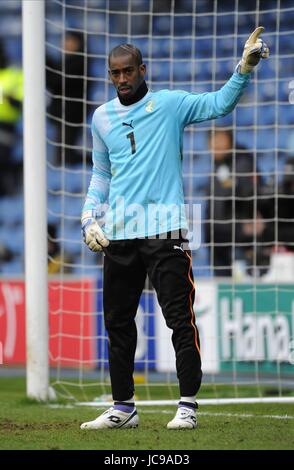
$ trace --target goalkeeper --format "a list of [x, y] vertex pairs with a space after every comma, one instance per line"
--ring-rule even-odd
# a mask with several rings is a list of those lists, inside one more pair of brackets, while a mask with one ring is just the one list
[[196, 395], [200, 387], [202, 378], [199, 336], [193, 309], [195, 289], [193, 280], [191, 255], [186, 238], [187, 224], [183, 211], [184, 201], [181, 171], [181, 146], [184, 128], [188, 125], [224, 116], [234, 109], [250, 80], [250, 74], [261, 58], [268, 58], [269, 50], [259, 36], [264, 28], [258, 27], [251, 35], [245, 45], [243, 54], [234, 74], [222, 88], [215, 92], [199, 94], [165, 90], [154, 92], [148, 90], [145, 80], [146, 67], [142, 61], [141, 51], [129, 44], [118, 45], [109, 53], [109, 76], [117, 92], [117, 97], [101, 106], [94, 112], [92, 123], [93, 149], [93, 172], [82, 214], [82, 230], [85, 243], [94, 252], [104, 251], [104, 288], [103, 297], [105, 326], [109, 336], [109, 367], [114, 405], [93, 421], [82, 423], [81, 429], [122, 428], [136, 427], [139, 422], [134, 400], [134, 388], [133, 373], [137, 336], [135, 317], [147, 274], [155, 289], [167, 326], [173, 330], [172, 339], [176, 357], [176, 367], [179, 384], [180, 398], [175, 416], [167, 425], [167, 429], [196, 428]]

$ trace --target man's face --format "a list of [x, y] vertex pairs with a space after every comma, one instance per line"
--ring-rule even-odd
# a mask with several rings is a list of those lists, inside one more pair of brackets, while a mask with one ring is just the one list
[[111, 57], [109, 67], [109, 76], [119, 95], [123, 98], [131, 98], [135, 94], [137, 90], [144, 80], [146, 69], [145, 64], [137, 65], [135, 57], [130, 54], [124, 54], [116, 57]]
[[215, 161], [216, 160], [223, 160], [228, 154], [228, 153], [232, 152], [232, 148], [231, 138], [229, 134], [225, 132], [219, 131], [215, 131], [217, 132], [212, 133], [209, 143], [209, 147], [214, 156]]

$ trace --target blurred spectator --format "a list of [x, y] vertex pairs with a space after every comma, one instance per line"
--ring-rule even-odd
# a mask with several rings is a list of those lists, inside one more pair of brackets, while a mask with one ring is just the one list
[[269, 226], [271, 245], [275, 250], [282, 251], [290, 251], [294, 252], [294, 213], [293, 209], [294, 195], [294, 157], [289, 157], [285, 164], [283, 180], [277, 189], [275, 186], [275, 180], [271, 181], [268, 185], [263, 188], [263, 198], [260, 202], [261, 208]]
[[10, 262], [14, 257], [14, 255], [10, 249], [2, 243], [0, 241], [0, 272], [2, 272], [2, 263]]
[[210, 198], [206, 217], [207, 221], [205, 225], [205, 237], [210, 246], [211, 261], [216, 276], [231, 276], [232, 272], [231, 266], [233, 261], [238, 260], [244, 261], [249, 267], [249, 271], [256, 266], [267, 268], [269, 260], [269, 249], [264, 242], [270, 239], [270, 230], [264, 220], [262, 210], [257, 207], [257, 196], [261, 190], [261, 184], [254, 167], [253, 155], [245, 148], [238, 146], [233, 151], [233, 137], [231, 129], [217, 128], [209, 134], [209, 147], [212, 153], [214, 169], [211, 177], [210, 192]]
[[284, 247], [290, 251], [294, 251], [294, 213], [293, 209], [294, 197], [294, 157], [290, 157], [287, 161], [285, 167], [285, 173], [281, 189], [279, 192], [278, 217], [278, 237], [279, 245]]
[[21, 116], [23, 95], [23, 74], [21, 69], [9, 65], [3, 45], [0, 41], [0, 195], [11, 195], [17, 193], [21, 184], [22, 170], [22, 163], [13, 160], [13, 148], [16, 140], [17, 126], [19, 120]]
[[57, 239], [57, 230], [55, 224], [48, 224], [48, 274], [55, 274], [61, 272], [66, 273], [70, 273], [72, 269], [71, 270], [71, 265], [72, 261], [70, 256], [66, 253], [61, 253], [60, 247], [59, 243]]
[[49, 118], [56, 129], [56, 164], [63, 164], [62, 146], [64, 148], [64, 163], [73, 164], [82, 162], [81, 152], [74, 148], [78, 143], [82, 127], [86, 117], [84, 115], [85, 87], [84, 80], [86, 80], [87, 74], [84, 55], [84, 45], [83, 34], [76, 32], [67, 32], [65, 37], [64, 46], [64, 65], [62, 60], [56, 61], [49, 57], [46, 58], [46, 81], [47, 87], [52, 95], [51, 101], [48, 107]]

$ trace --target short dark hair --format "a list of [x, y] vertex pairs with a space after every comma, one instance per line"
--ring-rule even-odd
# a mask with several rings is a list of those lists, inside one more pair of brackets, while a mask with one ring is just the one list
[[116, 57], [122, 55], [132, 55], [135, 60], [137, 65], [139, 66], [143, 63], [141, 51], [136, 47], [131, 44], [122, 44], [113, 48], [110, 52], [108, 58], [108, 62], [110, 65], [110, 61], [112, 57]]

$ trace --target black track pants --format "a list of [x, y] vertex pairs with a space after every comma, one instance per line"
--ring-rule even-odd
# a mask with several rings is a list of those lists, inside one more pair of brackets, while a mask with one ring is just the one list
[[202, 377], [200, 351], [200, 343], [193, 310], [195, 292], [193, 278], [191, 256], [190, 251], [184, 251], [181, 246], [183, 239], [143, 239], [111, 241], [109, 247], [105, 249], [104, 268], [104, 292], [103, 296], [105, 325], [109, 339], [109, 365], [113, 399], [119, 401], [126, 400], [132, 397], [134, 393], [133, 373], [137, 336], [135, 317], [147, 274], [155, 289], [167, 326], [173, 330], [172, 339], [176, 355], [176, 367], [181, 396], [192, 396], [196, 394], [200, 386]]

